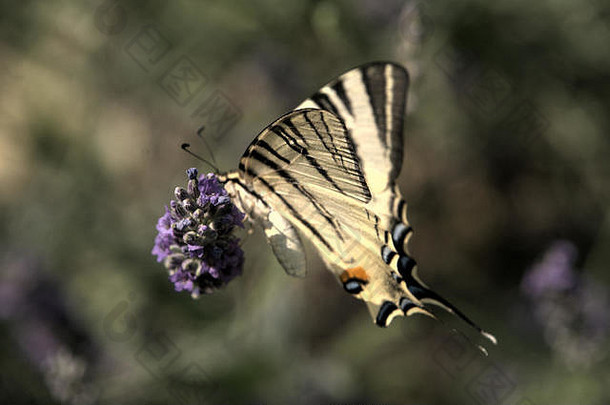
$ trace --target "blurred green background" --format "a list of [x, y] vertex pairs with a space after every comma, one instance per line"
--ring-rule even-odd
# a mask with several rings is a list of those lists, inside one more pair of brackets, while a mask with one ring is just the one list
[[[610, 4], [600, 1], [509, 1], [493, 3], [480, 0], [454, 2], [400, 1], [134, 1], [28, 1], [2, 4], [0, 16], [0, 199], [2, 282], [0, 286], [1, 402], [8, 404], [374, 403], [397, 404], [604, 404], [610, 403], [608, 298], [610, 249], [609, 184]], [[405, 161], [400, 180], [416, 235], [410, 244], [424, 280], [500, 339], [487, 359], [447, 328], [427, 318], [398, 319], [387, 330], [374, 327], [365, 305], [349, 297], [314, 256], [307, 279], [290, 279], [276, 262], [258, 230], [245, 239], [245, 272], [220, 293], [193, 301], [187, 294], [174, 292], [163, 267], [151, 255], [156, 221], [189, 167], [210, 170], [178, 148], [189, 141], [197, 153], [214, 158], [222, 170], [235, 169], [242, 152], [261, 129], [340, 73], [371, 60], [391, 60], [407, 66], [411, 76], [405, 137]], [[194, 134], [204, 124], [209, 150]]]

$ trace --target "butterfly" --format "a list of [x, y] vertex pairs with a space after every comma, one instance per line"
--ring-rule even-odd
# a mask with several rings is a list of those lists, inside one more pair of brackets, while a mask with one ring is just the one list
[[403, 160], [403, 126], [409, 77], [406, 69], [394, 63], [372, 62], [352, 69], [327, 84], [293, 110], [282, 116], [262, 131], [251, 143], [239, 161], [238, 170], [219, 176], [233, 201], [251, 220], [260, 225], [280, 264], [289, 275], [301, 277], [306, 275], [306, 260], [301, 237], [307, 238], [313, 245], [329, 270], [335, 275], [346, 292], [365, 302], [376, 324], [385, 328], [396, 316], [408, 316], [418, 313], [433, 316], [429, 305], [438, 306], [460, 318], [495, 343], [495, 338], [480, 328], [454, 306], [429, 288], [418, 276], [416, 262], [409, 252], [407, 244], [414, 233], [407, 219], [407, 206], [396, 184]]

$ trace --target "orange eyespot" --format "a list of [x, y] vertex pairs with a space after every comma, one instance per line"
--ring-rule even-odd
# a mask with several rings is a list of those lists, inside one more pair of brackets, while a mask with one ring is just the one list
[[363, 282], [368, 282], [369, 278], [365, 270], [360, 266], [348, 269], [341, 273], [340, 278], [341, 282], [344, 283], [351, 279], [357, 279]]

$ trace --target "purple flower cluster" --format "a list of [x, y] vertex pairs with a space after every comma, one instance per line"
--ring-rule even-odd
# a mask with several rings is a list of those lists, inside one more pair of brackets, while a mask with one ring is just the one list
[[577, 253], [576, 247], [571, 243], [567, 241], [556, 241], [548, 250], [541, 261], [535, 265], [524, 275], [521, 286], [522, 291], [527, 295], [533, 298], [538, 298], [546, 294], [554, 294], [566, 292], [576, 287], [577, 281], [577, 275], [573, 267], [576, 259]]
[[568, 241], [561, 240], [553, 243], [545, 253], [543, 258], [526, 272], [522, 279], [521, 290], [530, 300], [533, 316], [544, 330], [544, 338], [553, 350], [570, 368], [587, 367], [603, 359], [610, 332], [610, 322], [607, 315], [607, 309], [610, 303], [610, 295], [604, 286], [585, 272], [575, 268], [578, 251], [575, 245]]
[[187, 190], [178, 186], [175, 190], [175, 200], [170, 201], [170, 207], [165, 206], [165, 214], [159, 218], [156, 228], [158, 232], [152, 254], [157, 256], [157, 262], [163, 262], [169, 273], [169, 280], [174, 284], [176, 291], [188, 290], [195, 299], [202, 293], [210, 293], [227, 283], [242, 272], [243, 262], [243, 252], [239, 245], [239, 239], [234, 236], [233, 232], [236, 226], [243, 227], [244, 214], [235, 207], [223, 186], [213, 173], [198, 176], [196, 168], [187, 169], [188, 183]]

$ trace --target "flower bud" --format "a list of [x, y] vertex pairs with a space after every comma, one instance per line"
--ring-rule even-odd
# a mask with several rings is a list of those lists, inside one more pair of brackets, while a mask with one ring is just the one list
[[175, 196], [177, 200], [181, 201], [186, 199], [190, 197], [189, 196], [188, 191], [181, 187], [176, 187], [174, 193]]
[[199, 235], [195, 232], [194, 231], [190, 231], [186, 233], [185, 233], [183, 237], [183, 241], [188, 245], [203, 245], [205, 242], [204, 238]]
[[184, 207], [180, 204], [173, 200], [172, 200], [170, 204], [171, 208], [173, 212], [178, 218], [182, 219], [186, 218], [188, 214]]
[[198, 181], [194, 179], [190, 179], [187, 185], [187, 189], [188, 193], [192, 198], [196, 200], [200, 195], [199, 189], [198, 186]]
[[182, 205], [186, 211], [193, 213], [197, 208], [199, 206], [191, 199], [189, 198], [182, 201]]

